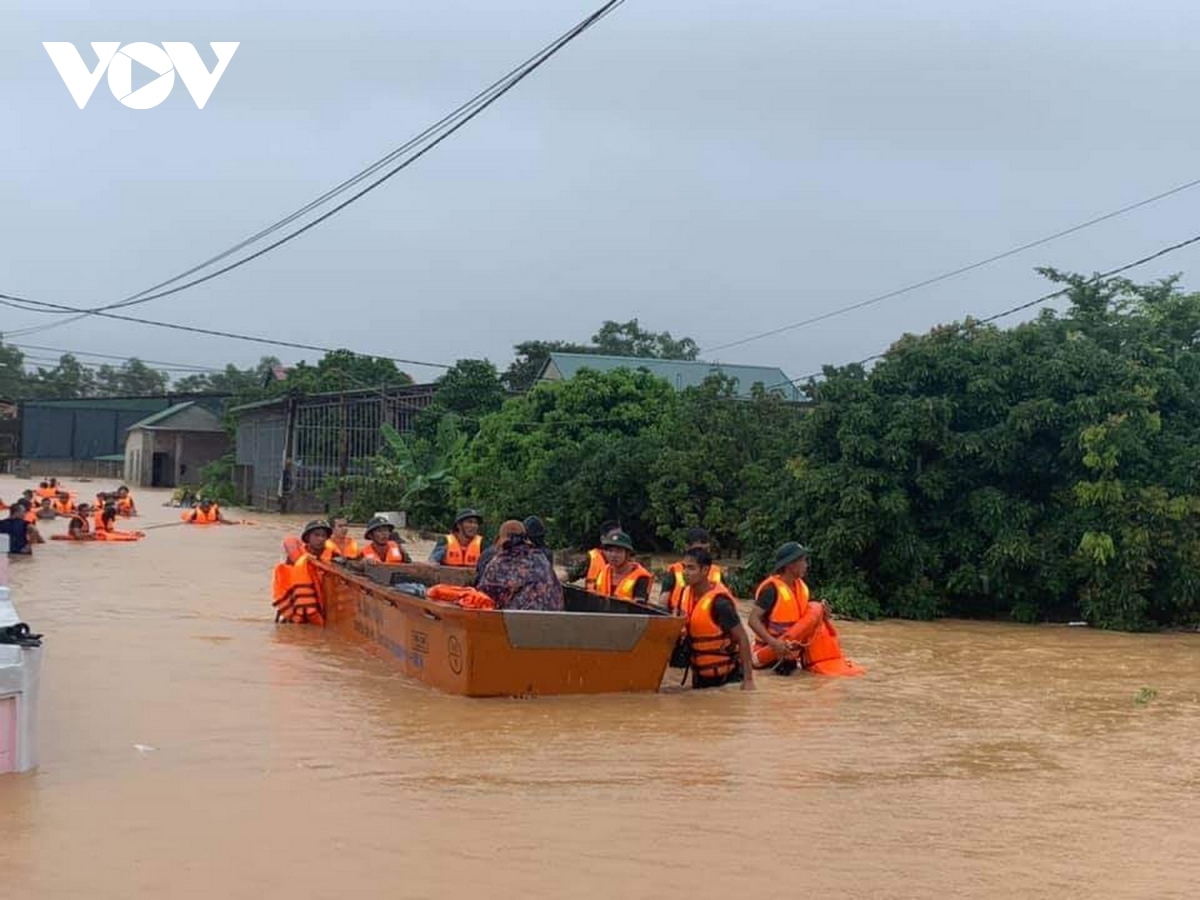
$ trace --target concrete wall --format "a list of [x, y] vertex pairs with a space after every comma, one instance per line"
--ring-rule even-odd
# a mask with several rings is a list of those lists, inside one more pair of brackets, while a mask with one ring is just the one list
[[198, 486], [202, 468], [219, 458], [230, 449], [229, 436], [221, 433], [169, 431], [138, 429], [129, 433], [126, 441], [125, 478], [130, 487], [153, 487], [153, 461], [155, 453], [165, 453], [167, 457], [159, 487], [174, 487], [185, 484]]

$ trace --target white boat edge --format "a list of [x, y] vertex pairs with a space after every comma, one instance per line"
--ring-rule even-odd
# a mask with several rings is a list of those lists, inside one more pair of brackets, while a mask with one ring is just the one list
[[[38, 702], [42, 648], [0, 643], [0, 774], [27, 772], [37, 767], [38, 760]], [[17, 624], [21, 619], [12, 601], [8, 580], [8, 535], [0, 533], [0, 628]]]

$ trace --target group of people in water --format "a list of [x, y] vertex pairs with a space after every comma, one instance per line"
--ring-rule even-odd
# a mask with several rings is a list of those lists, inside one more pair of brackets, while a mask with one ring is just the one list
[[[795, 541], [784, 542], [774, 553], [770, 574], [756, 588], [747, 629], [721, 567], [713, 560], [710, 536], [702, 527], [688, 530], [681, 559], [668, 568], [652, 601], [655, 575], [637, 560], [634, 543], [617, 521], [602, 524], [598, 544], [566, 572], [565, 582], [582, 582], [587, 591], [629, 602], [655, 606], [682, 618], [680, 641], [671, 664], [691, 671], [692, 687], [703, 688], [741, 682], [743, 691], [755, 689], [755, 672], [770, 671], [785, 675], [800, 669], [823, 675], [858, 675], [866, 671], [844, 656], [828, 604], [812, 599], [806, 580], [810, 551]], [[482, 514], [466, 508], [457, 514], [451, 531], [439, 538], [427, 562], [440, 566], [474, 569], [471, 593], [497, 609], [564, 611], [564, 589], [546, 541], [545, 525], [537, 516], [503, 522], [494, 541], [484, 545]], [[360, 560], [369, 565], [403, 564], [413, 562], [392, 522], [378, 516], [367, 523], [362, 546], [348, 534], [347, 519], [309, 521], [299, 536], [284, 540], [285, 561], [276, 566], [273, 595], [277, 621], [313, 624], [324, 623], [319, 573], [312, 571], [311, 560]]]
[[7, 510], [8, 518], [0, 522], [0, 533], [8, 534], [9, 554], [15, 556], [32, 556], [33, 546], [46, 541], [39, 528], [39, 522], [61, 518], [68, 519], [66, 534], [50, 536], [56, 540], [137, 540], [143, 533], [120, 530], [116, 525], [117, 519], [137, 516], [137, 510], [130, 489], [124, 484], [113, 491], [96, 492], [95, 503], [78, 499], [76, 494], [51, 477], [40, 482], [36, 488], [27, 489], [10, 506], [0, 499], [0, 510]]
[[[137, 517], [138, 511], [129, 487], [123, 484], [114, 490], [96, 492], [94, 502], [79, 499], [76, 493], [68, 489], [52, 477], [41, 481], [36, 488], [27, 489], [10, 505], [0, 499], [0, 511], [7, 511], [7, 518], [0, 520], [0, 534], [8, 535], [10, 556], [32, 557], [34, 545], [44, 543], [46, 538], [39, 529], [39, 523], [60, 518], [68, 520], [65, 533], [50, 535], [51, 540], [78, 541], [136, 541], [145, 537], [145, 531], [121, 529], [117, 524], [119, 520]], [[206, 498], [180, 514], [184, 524], [239, 524], [225, 518], [218, 504]]]

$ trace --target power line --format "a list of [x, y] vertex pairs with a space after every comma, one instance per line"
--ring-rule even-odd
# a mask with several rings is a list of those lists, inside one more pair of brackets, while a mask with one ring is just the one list
[[[213, 279], [242, 266], [288, 242], [332, 217], [406, 168], [460, 129], [532, 73], [566, 45], [622, 4], [625, 0], [609, 0], [605, 4], [518, 67], [437, 123], [358, 174], [279, 222], [186, 272], [130, 298], [88, 310], [81, 310], [83, 314], [43, 330], [107, 310], [141, 304], [180, 292]], [[321, 215], [314, 220], [261, 249], [213, 272], [167, 290], [153, 292], [158, 288], [189, 276], [270, 234], [357, 183], [429, 135], [439, 130], [446, 123], [457, 119], [455, 123], [421, 149], [349, 198]]]
[[930, 278], [784, 326], [765, 331], [749, 337], [704, 349], [700, 352], [709, 353], [749, 343], [822, 321], [894, 298], [985, 266], [1117, 217], [1200, 185], [1200, 178], [1184, 183], [1165, 191], [1046, 236]]
[[[1096, 274], [1084, 281], [1083, 285], [1090, 285], [1146, 264], [1174, 252], [1200, 242], [1200, 235], [1196, 235], [1136, 260], [1105, 272]], [[1077, 286], [1071, 285], [986, 317], [972, 320], [977, 324], [987, 324], [1067, 295]], [[822, 376], [823, 370], [768, 386], [766, 389], [798, 384]], [[884, 351], [844, 365], [862, 365], [884, 357], [888, 351]]]
[[[116, 313], [82, 309], [62, 304], [52, 304], [41, 301], [33, 301], [18, 296], [0, 293], [0, 304], [19, 309], [27, 309], [23, 304], [35, 304], [61, 310], [83, 312], [100, 317], [190, 333], [202, 334], [266, 345], [321, 352], [327, 354], [337, 352], [337, 348], [281, 340], [180, 324], [146, 319]], [[369, 354], [354, 353], [358, 356], [386, 360], [396, 363], [448, 370], [453, 367], [449, 364]]]
[[216, 372], [224, 371], [221, 367], [207, 366], [150, 359], [128, 355], [108, 354], [89, 351], [82, 351], [22, 343], [16, 344], [9, 342], [9, 346], [14, 346], [23, 351], [27, 349], [32, 350], [52, 352], [77, 357], [86, 357], [117, 360], [127, 362], [132, 359], [137, 359], [145, 364], [167, 367], [178, 371], [191, 370], [197, 373]]

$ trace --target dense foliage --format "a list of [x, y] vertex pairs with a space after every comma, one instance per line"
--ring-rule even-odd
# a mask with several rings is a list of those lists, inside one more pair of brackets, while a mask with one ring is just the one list
[[[724, 555], [741, 555], [747, 566], [734, 581], [743, 594], [762, 575], [771, 552], [782, 540], [799, 539], [814, 548], [812, 577], [821, 594], [849, 615], [930, 618], [946, 615], [1038, 621], [1082, 618], [1098, 626], [1125, 629], [1200, 624], [1200, 295], [1181, 292], [1173, 280], [1144, 286], [1118, 279], [1098, 280], [1043, 272], [1069, 289], [1070, 307], [1008, 329], [969, 320], [898, 340], [874, 367], [830, 367], [807, 388], [811, 403], [799, 407], [763, 393], [740, 399], [722, 378], [680, 392], [642, 370], [582, 371], [568, 381], [531, 384], [550, 350], [694, 359], [695, 342], [642, 331], [637, 322], [604, 324], [588, 345], [533, 341], [516, 346], [516, 360], [502, 373], [487, 360], [462, 360], [439, 380], [435, 404], [418, 417], [413, 435], [386, 434], [378, 457], [348, 485], [356, 518], [381, 509], [407, 509], [415, 525], [444, 529], [459, 504], [481, 507], [489, 524], [535, 513], [546, 519], [554, 545], [591, 546], [600, 521], [616, 517], [643, 551], [678, 551], [687, 527], [705, 525]], [[214, 389], [232, 385], [243, 400], [299, 386], [307, 390], [335, 390], [404, 379], [390, 363], [334, 353], [314, 366], [299, 365], [283, 384], [268, 376], [279, 362], [265, 358], [258, 369], [205, 375]], [[65, 365], [29, 376], [35, 384], [97, 382]], [[0, 345], [0, 374], [9, 393], [20, 351]]]

